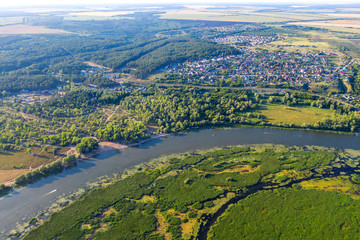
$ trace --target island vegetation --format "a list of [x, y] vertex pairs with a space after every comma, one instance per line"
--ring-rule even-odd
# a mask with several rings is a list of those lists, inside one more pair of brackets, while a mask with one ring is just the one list
[[[232, 147], [189, 153], [166, 157], [135, 168], [133, 173], [122, 178], [105, 187], [93, 190], [61, 211], [53, 214], [49, 219], [30, 232], [24, 239], [53, 238], [59, 237], [65, 239], [83, 238], [110, 239], [125, 235], [127, 239], [190, 239], [197, 238], [204, 239], [207, 233], [210, 239], [231, 239], [235, 236], [272, 238], [280, 235], [289, 236], [298, 236], [305, 239], [326, 237], [330, 235], [340, 237], [351, 236], [355, 237], [357, 233], [357, 213], [359, 206], [358, 164], [359, 152], [311, 146], [305, 147], [297, 147], [278, 145], [253, 145]], [[332, 189], [321, 189], [321, 180], [334, 184]], [[348, 182], [346, 192], [342, 188], [343, 182]], [[332, 207], [336, 211], [329, 211], [328, 206]], [[308, 191], [309, 182], [314, 182]], [[331, 232], [327, 230], [331, 224]]]
[[[357, 227], [359, 202], [347, 196], [332, 192], [326, 192], [311, 190], [278, 189], [274, 190], [264, 191], [247, 198], [230, 207], [227, 211], [218, 221], [211, 230], [209, 239], [228, 239], [243, 238], [256, 239], [261, 238], [274, 239], [279, 237], [284, 238], [315, 239], [339, 239], [349, 237], [356, 237], [357, 233]], [[322, 221], [325, 219], [331, 219], [331, 221]], [[346, 209], [342, 208], [345, 205], [349, 207]]]

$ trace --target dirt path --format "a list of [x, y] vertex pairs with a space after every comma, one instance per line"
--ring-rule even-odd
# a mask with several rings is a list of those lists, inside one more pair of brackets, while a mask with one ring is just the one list
[[36, 161], [40, 155], [44, 150], [43, 148], [37, 155], [34, 161], [31, 163], [29, 167], [29, 171], [32, 171], [32, 165], [35, 163], [33, 162], [37, 162]]
[[336, 72], [341, 71], [339, 70], [344, 70], [352, 64], [356, 59], [354, 57], [346, 66], [337, 68], [332, 74], [334, 76]]
[[20, 113], [25, 120], [29, 119], [23, 114], [25, 113], [21, 112]]
[[111, 68], [101, 65], [98, 64], [90, 61], [88, 61], [84, 62], [84, 63], [92, 67], [101, 68], [106, 69], [106, 71], [111, 71]]
[[116, 106], [115, 110], [109, 115], [105, 122], [106, 125], [112, 117], [120, 106]]
[[[105, 122], [106, 125], [112, 117], [116, 112], [119, 108], [124, 114], [130, 115], [131, 114], [124, 109], [120, 108], [120, 105], [118, 105], [115, 109], [110, 115], [106, 113], [108, 116], [108, 117]], [[136, 120], [135, 118], [134, 120]]]

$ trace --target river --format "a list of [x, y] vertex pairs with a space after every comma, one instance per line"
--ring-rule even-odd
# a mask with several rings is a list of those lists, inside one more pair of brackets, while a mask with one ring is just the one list
[[137, 147], [130, 148], [119, 152], [114, 150], [100, 154], [94, 158], [78, 163], [77, 167], [67, 170], [60, 174], [43, 179], [24, 188], [15, 190], [8, 195], [0, 199], [0, 239], [5, 238], [10, 230], [14, 228], [19, 222], [29, 221], [33, 217], [42, 210], [50, 207], [59, 197], [69, 195], [80, 188], [85, 188], [88, 182], [95, 182], [97, 178], [106, 175], [111, 175], [138, 164], [163, 155], [216, 147], [245, 144], [258, 144], [265, 143], [295, 145], [314, 145], [343, 148], [360, 149], [360, 139], [358, 136], [306, 131], [298, 131], [262, 128], [229, 128], [227, 129], [210, 129], [195, 131], [189, 133], [152, 140]]

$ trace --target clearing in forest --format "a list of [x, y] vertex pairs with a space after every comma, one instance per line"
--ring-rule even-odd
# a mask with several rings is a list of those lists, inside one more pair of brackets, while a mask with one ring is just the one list
[[265, 119], [273, 124], [285, 123], [286, 124], [294, 124], [300, 126], [304, 123], [307, 124], [313, 124], [324, 119], [330, 118], [334, 116], [333, 112], [327, 109], [321, 109], [313, 107], [295, 107], [280, 105], [270, 104], [272, 105], [265, 105], [261, 106], [260, 113], [265, 116]]

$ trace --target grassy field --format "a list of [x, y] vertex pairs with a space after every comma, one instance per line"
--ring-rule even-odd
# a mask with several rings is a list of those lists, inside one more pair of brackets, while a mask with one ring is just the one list
[[70, 34], [70, 32], [58, 29], [50, 29], [40, 26], [34, 26], [19, 24], [15, 25], [5, 26], [0, 27], [0, 35], [20, 34]]
[[[313, 26], [322, 30], [317, 31], [315, 30], [298, 30], [295, 36], [286, 33], [282, 34], [283, 40], [273, 42], [269, 44], [275, 47], [278, 46], [282, 47], [284, 50], [295, 51], [305, 51], [310, 49], [313, 50], [331, 50], [344, 53], [351, 56], [356, 57], [360, 56], [360, 48], [358, 36], [360, 33], [360, 28], [349, 28], [342, 26], [337, 26], [324, 25], [320, 26]], [[284, 25], [277, 24], [275, 25], [267, 25], [270, 27], [275, 27], [276, 29], [281, 31]], [[291, 45], [291, 47], [287, 47], [286, 45]], [[293, 24], [292, 22], [287, 24]]]
[[337, 192], [348, 195], [350, 197], [356, 199], [360, 199], [360, 196], [359, 196], [355, 193], [360, 190], [358, 186], [351, 183], [347, 177], [338, 177], [336, 178], [331, 178], [319, 179], [301, 182], [299, 185], [303, 188], [306, 189], [312, 189], [326, 191], [332, 191]]
[[[26, 149], [21, 151], [11, 152], [4, 152], [0, 153], [0, 184], [12, 180], [17, 177], [26, 172], [30, 169], [34, 169], [46, 163], [52, 162], [60, 158], [52, 153], [53, 147], [48, 147], [46, 151], [43, 150], [43, 148], [33, 147], [31, 151], [31, 154], [27, 153]], [[62, 148], [59, 153], [64, 153], [70, 148]]]
[[[32, 154], [30, 154], [26, 153], [26, 149], [22, 151], [14, 152], [10, 152], [0, 153], [0, 169], [3, 170], [11, 170], [15, 168], [29, 168], [32, 163], [36, 160], [36, 164], [33, 165], [34, 168], [38, 166], [42, 163], [46, 162], [54, 156], [45, 151], [42, 151], [42, 149], [37, 147], [32, 149]], [[40, 152], [42, 152], [41, 153], [37, 159], [37, 157]]]
[[296, 47], [303, 47], [305, 46], [310, 47], [314, 47], [319, 49], [326, 50], [331, 49], [332, 47], [329, 43], [325, 42], [323, 42], [311, 41], [310, 39], [303, 37], [286, 37], [284, 40], [271, 42], [270, 44], [273, 45], [277, 46], [278, 44], [281, 48], [281, 46], [292, 45]]
[[304, 123], [309, 124], [313, 124], [317, 122], [326, 118], [330, 118], [335, 115], [332, 111], [325, 109], [321, 109], [313, 107], [293, 107], [281, 105], [272, 104], [270, 105], [264, 105], [260, 106], [259, 114], [260, 113], [265, 116], [265, 120], [266, 120], [274, 124], [284, 123], [289, 124], [294, 124], [300, 126]]
[[27, 169], [15, 169], [11, 170], [0, 170], [0, 184], [3, 184], [9, 181], [11, 181], [21, 175], [27, 172], [29, 170]]
[[343, 81], [343, 83], [345, 86], [347, 90], [347, 92], [351, 92], [349, 93], [353, 92], [353, 91], [352, 87], [348, 80], [344, 80], [346, 81]]
[[318, 34], [314, 33], [311, 38], [315, 41], [321, 42], [325, 42], [337, 48], [341, 49], [341, 51], [353, 57], [359, 57], [360, 55], [360, 46], [359, 44], [360, 40], [358, 39], [349, 39], [337, 37], [336, 34], [330, 33], [332, 34]]
[[[360, 29], [354, 28], [337, 27], [325, 26], [316, 26], [316, 27], [324, 29], [324, 31], [306, 31], [307, 37], [303, 37], [298, 39], [289, 37], [286, 37], [284, 43], [292, 41], [300, 40], [300, 42], [307, 43], [306, 45], [310, 44], [315, 46], [321, 50], [327, 50], [331, 49], [340, 50], [350, 56], [355, 57], [360, 57], [360, 44], [359, 46], [360, 41], [357, 36], [360, 34]], [[276, 42], [272, 43], [276, 45]]]

